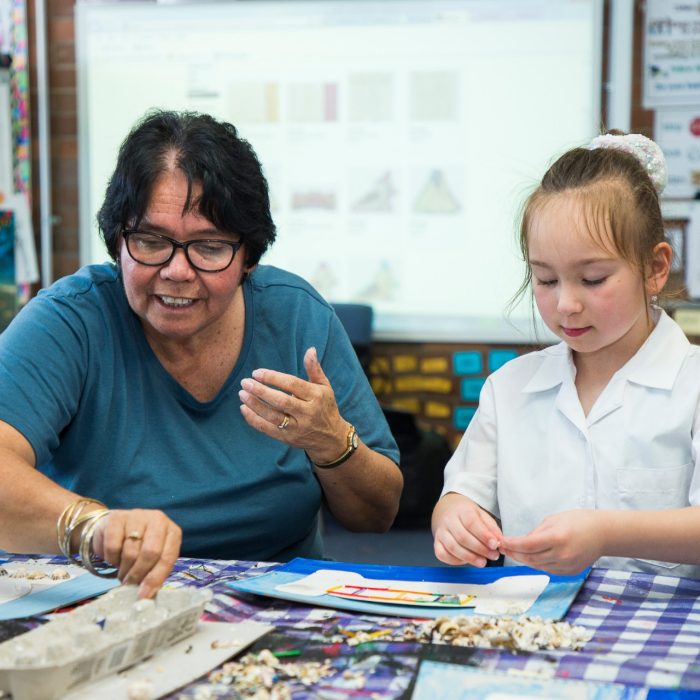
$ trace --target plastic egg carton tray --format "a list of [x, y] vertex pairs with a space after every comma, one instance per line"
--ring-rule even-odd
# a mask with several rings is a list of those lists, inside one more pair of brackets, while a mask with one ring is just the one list
[[121, 586], [110, 591], [94, 601], [58, 616], [42, 626], [0, 644], [0, 689], [11, 693], [14, 700], [53, 700], [62, 697], [68, 690], [131, 666], [153, 654], [156, 650], [167, 647], [195, 632], [203, 609], [212, 596], [210, 590], [185, 587], [161, 590], [155, 599], [138, 599], [136, 586]]

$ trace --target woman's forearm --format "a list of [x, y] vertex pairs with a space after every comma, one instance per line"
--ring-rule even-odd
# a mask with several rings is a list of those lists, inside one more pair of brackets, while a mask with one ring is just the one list
[[351, 458], [336, 468], [315, 470], [324, 492], [330, 510], [339, 523], [350, 530], [386, 532], [391, 526], [398, 511], [399, 501], [403, 485], [403, 478], [398, 466], [387, 457], [370, 449], [365, 444], [361, 444]]

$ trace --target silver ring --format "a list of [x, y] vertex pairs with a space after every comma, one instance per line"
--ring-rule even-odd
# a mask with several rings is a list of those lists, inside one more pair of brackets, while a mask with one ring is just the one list
[[288, 414], [284, 414], [283, 420], [282, 421], [277, 427], [281, 430], [285, 430], [289, 424], [290, 420], [290, 416]]

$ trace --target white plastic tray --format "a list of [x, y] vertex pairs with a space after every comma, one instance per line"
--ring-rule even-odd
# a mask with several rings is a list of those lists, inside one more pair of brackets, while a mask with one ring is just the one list
[[137, 599], [136, 586], [120, 586], [92, 602], [60, 615], [44, 625], [0, 644], [0, 689], [11, 692], [13, 700], [54, 700], [62, 697], [72, 688], [128, 667], [194, 633], [201, 613], [212, 595], [209, 590], [186, 587], [161, 590], [154, 601]]

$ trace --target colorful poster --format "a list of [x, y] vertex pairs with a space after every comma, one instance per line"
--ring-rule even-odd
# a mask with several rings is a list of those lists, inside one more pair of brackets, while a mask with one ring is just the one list
[[644, 62], [643, 105], [646, 109], [667, 106], [700, 105], [700, 18], [697, 3], [681, 2], [677, 0], [647, 0], [644, 31]]
[[679, 109], [667, 109], [657, 110], [655, 114], [654, 138], [664, 152], [668, 168], [668, 183], [663, 193], [664, 198], [700, 199], [700, 107]]

